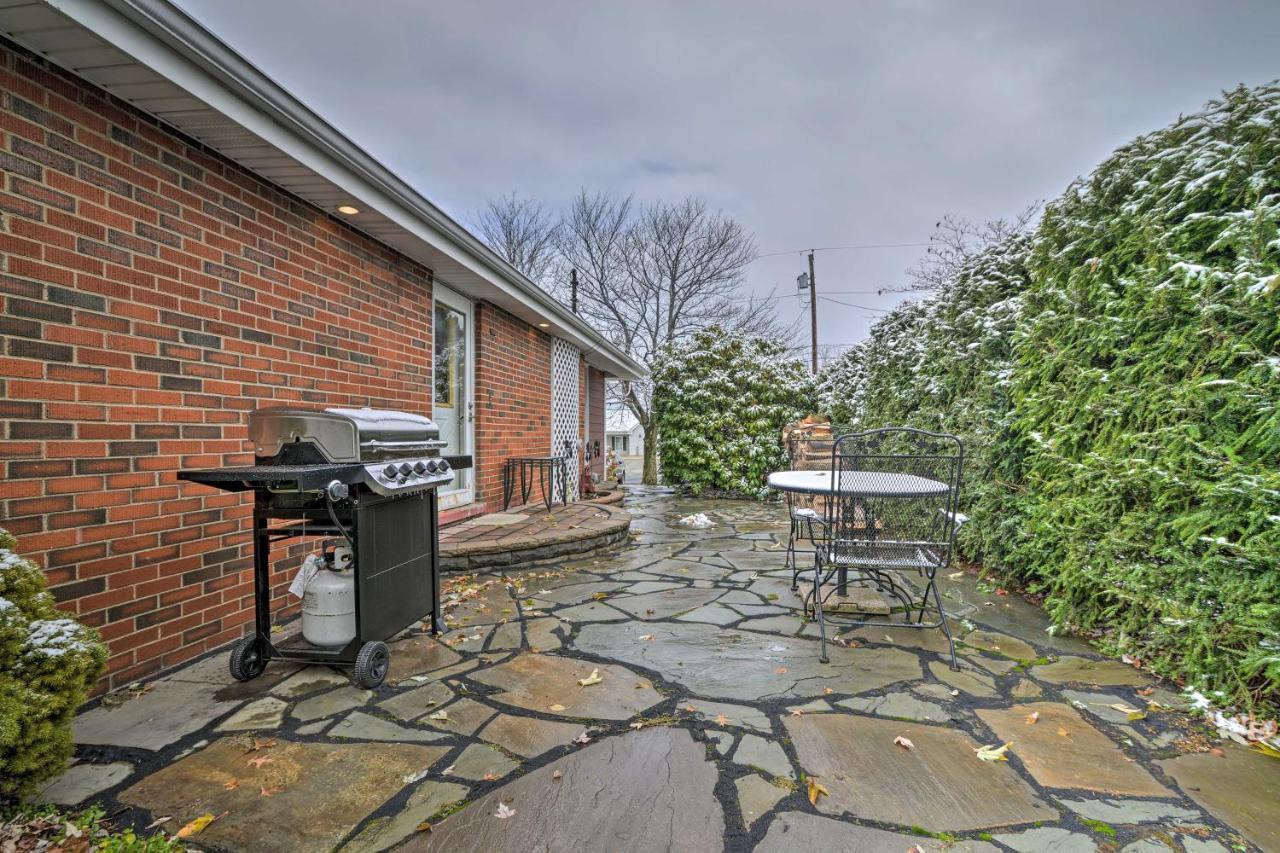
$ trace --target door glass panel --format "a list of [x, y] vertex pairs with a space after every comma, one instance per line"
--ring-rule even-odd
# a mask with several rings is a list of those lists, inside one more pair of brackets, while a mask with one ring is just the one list
[[[468, 331], [466, 314], [436, 302], [434, 318], [434, 418], [440, 430], [440, 439], [448, 443], [443, 452], [448, 455], [463, 455], [471, 452], [467, 419], [469, 407], [467, 378], [468, 374]], [[442, 490], [467, 489], [469, 471], [456, 472], [453, 481]]]

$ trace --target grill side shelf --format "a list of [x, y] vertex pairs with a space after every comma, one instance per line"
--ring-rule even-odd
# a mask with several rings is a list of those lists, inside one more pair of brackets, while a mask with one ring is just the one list
[[231, 492], [240, 492], [258, 489], [278, 489], [292, 491], [319, 491], [335, 479], [348, 485], [353, 485], [362, 481], [364, 474], [363, 466], [359, 464], [341, 465], [285, 466], [245, 466], [211, 469], [181, 470], [177, 472], [177, 479], [194, 482]]

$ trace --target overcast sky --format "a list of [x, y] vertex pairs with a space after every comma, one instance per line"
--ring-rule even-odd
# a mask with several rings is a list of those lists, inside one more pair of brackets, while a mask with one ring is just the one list
[[[582, 186], [633, 194], [644, 200], [700, 195], [754, 231], [761, 254], [825, 246], [924, 242], [943, 213], [981, 219], [1011, 215], [1037, 199], [1050, 199], [1122, 143], [1196, 109], [1227, 87], [1268, 82], [1280, 75], [1275, 39], [1280, 30], [1280, 2], [955, 2], [948, 0], [889, 2], [518, 2], [426, 3], [416, 0], [178, 0], [190, 13], [437, 204], [463, 222], [489, 197], [514, 191], [560, 205]], [[861, 293], [900, 285], [922, 247], [817, 253], [818, 289], [843, 302], [887, 309], [903, 296]], [[752, 291], [779, 290], [779, 315], [789, 322], [801, 314], [793, 289], [805, 262], [799, 253], [758, 259], [747, 278]], [[864, 337], [876, 313], [824, 301], [819, 312], [821, 343], [846, 345]], [[796, 337], [807, 342], [807, 320]]]

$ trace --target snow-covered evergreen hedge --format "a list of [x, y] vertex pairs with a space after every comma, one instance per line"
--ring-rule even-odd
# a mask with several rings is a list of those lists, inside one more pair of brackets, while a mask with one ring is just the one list
[[760, 497], [766, 495], [765, 478], [769, 472], [787, 467], [780, 434], [784, 425], [810, 413], [813, 405], [812, 381], [804, 364], [788, 355], [786, 347], [775, 342], [712, 327], [664, 350], [653, 369], [655, 418], [663, 481], [690, 487], [696, 494], [708, 490]]
[[72, 751], [71, 719], [105, 664], [106, 652], [95, 631], [59, 613], [44, 586], [43, 574], [38, 566], [16, 554], [14, 538], [0, 528], [0, 800], [31, 792], [38, 783], [63, 770]]
[[868, 426], [896, 422], [960, 432], [972, 454], [963, 503], [975, 517], [964, 546], [987, 564], [1019, 576], [1047, 595], [1046, 605], [1059, 625], [1101, 630], [1106, 648], [1141, 658], [1155, 670], [1223, 693], [1223, 701], [1280, 704], [1280, 86], [1234, 90], [1202, 111], [1126, 145], [1049, 206], [1031, 240], [1015, 237], [979, 256], [934, 299], [896, 311], [877, 326], [871, 338], [825, 372], [822, 394], [834, 416]]

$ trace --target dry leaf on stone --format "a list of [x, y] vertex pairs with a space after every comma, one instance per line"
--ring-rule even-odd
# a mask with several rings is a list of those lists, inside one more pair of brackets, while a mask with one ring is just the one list
[[696, 713], [696, 708], [691, 703], [685, 706], [684, 710], [689, 713]]
[[824, 687], [823, 690], [824, 695], [829, 695], [834, 693], [834, 689], [830, 687]]
[[629, 728], [636, 730], [642, 729], [644, 725], [643, 721], [638, 720], [629, 724]]
[[445, 768], [441, 771], [441, 775], [451, 775], [453, 772], [456, 766], [454, 763]]
[[908, 738], [901, 736], [896, 736], [893, 741], [893, 743], [907, 750], [914, 749], [914, 743]]
[[236, 790], [239, 786], [239, 780], [232, 778], [225, 782], [223, 786], [225, 790]]
[[1034, 711], [1025, 718], [1025, 722], [1028, 724], [1033, 724], [1037, 723], [1040, 715], [1038, 711]]
[[994, 745], [985, 745], [975, 750], [977, 758], [981, 760], [990, 762], [999, 761], [1007, 761], [1006, 752], [1011, 745], [1011, 741], [998, 746]]
[[1069, 737], [1069, 732], [1065, 726], [1060, 725], [1057, 730], [1057, 734], [1062, 737]]
[[731, 720], [723, 714], [720, 714], [716, 716], [714, 721], [719, 725], [726, 726], [730, 724]]
[[439, 721], [448, 721], [449, 718], [447, 710], [443, 709], [429, 715], [429, 719]]
[[597, 667], [586, 677], [578, 680], [579, 685], [585, 687], [600, 683], [604, 680], [600, 675]]
[[585, 744], [590, 743], [592, 739], [586, 731], [585, 731], [575, 738], [573, 742], [581, 744]]
[[499, 803], [497, 810], [494, 814], [494, 817], [501, 819], [506, 819], [514, 816], [516, 812], [504, 803]]
[[639, 639], [643, 641], [651, 641], [655, 640], [655, 636], [651, 634], [640, 635]]
[[790, 713], [792, 717], [793, 716], [799, 717], [804, 715], [804, 710], [800, 707], [796, 707], [791, 709]]
[[172, 816], [164, 816], [154, 820], [144, 828], [149, 830], [169, 821], [172, 820]]
[[789, 668], [780, 666], [774, 669], [775, 674], [786, 674]]
[[949, 692], [952, 697], [954, 697], [959, 696], [960, 692], [958, 689], [953, 689]]
[[553, 780], [558, 780], [563, 777], [563, 773], [559, 770], [555, 770], [552, 775]]
[[1266, 756], [1274, 758], [1280, 758], [1280, 750], [1263, 741], [1258, 741], [1251, 745], [1252, 749]]
[[269, 797], [281, 790], [279, 787], [270, 787], [262, 786], [260, 789], [260, 797]]
[[202, 831], [211, 823], [219, 817], [224, 816], [228, 812], [224, 812], [220, 815], [216, 816], [211, 813], [206, 813], [192, 820], [179, 829], [176, 834], [176, 838], [187, 838], [197, 834]]
[[482, 778], [483, 781], [494, 781], [499, 778], [494, 771], [487, 771]]
[[816, 806], [819, 797], [825, 795], [830, 797], [830, 791], [816, 779], [810, 776], [807, 780], [807, 786], [808, 798], [812, 805]]
[[432, 827], [431, 822], [423, 821], [417, 825], [416, 830], [418, 832], [429, 832]]
[[1129, 706], [1123, 703], [1114, 703], [1108, 706], [1110, 709], [1115, 710], [1126, 715], [1127, 718], [1130, 722], [1145, 719], [1146, 715], [1143, 711]]
[[266, 764], [273, 763], [274, 759], [263, 756], [262, 757], [252, 758], [247, 761], [247, 765], [259, 768]]

